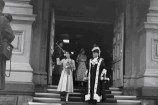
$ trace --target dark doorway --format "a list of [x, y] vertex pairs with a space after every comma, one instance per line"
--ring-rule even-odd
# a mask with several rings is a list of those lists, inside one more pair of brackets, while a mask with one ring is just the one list
[[97, 23], [83, 22], [79, 22], [61, 21], [56, 21], [55, 32], [55, 42], [60, 41], [58, 40], [69, 39], [70, 41], [70, 43], [68, 44], [64, 44], [64, 49], [75, 53], [73, 55], [72, 57], [75, 61], [77, 56], [78, 55], [81, 48], [85, 48], [88, 59], [88, 61], [90, 57], [91, 59], [91, 50], [93, 46], [93, 44], [98, 44], [98, 45], [101, 49], [101, 55], [104, 59], [106, 64], [107, 70], [108, 68], [109, 73], [108, 73], [111, 79], [111, 82], [110, 82], [112, 85], [112, 72], [111, 68], [112, 64], [112, 54], [113, 32], [113, 25], [111, 24]]

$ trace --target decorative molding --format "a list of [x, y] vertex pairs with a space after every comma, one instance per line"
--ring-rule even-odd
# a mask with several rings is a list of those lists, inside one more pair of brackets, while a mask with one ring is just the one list
[[31, 23], [35, 21], [35, 19], [36, 15], [24, 15], [20, 14], [22, 15], [16, 14], [12, 14], [14, 21], [13, 19], [13, 23], [15, 21], [20, 21], [25, 22], [26, 21], [31, 22]]
[[5, 0], [3, 1], [15, 2], [30, 2], [32, 0]]
[[[11, 62], [11, 70], [15, 72], [33, 72], [33, 70], [30, 65], [29, 63], [23, 63]], [[6, 66], [6, 71], [9, 71], [10, 69], [10, 61], [7, 61]]]
[[124, 79], [137, 79], [137, 77], [136, 76], [128, 75], [124, 75]]
[[13, 40], [12, 45], [14, 46], [13, 53], [14, 54], [23, 54], [24, 52], [24, 35], [26, 33], [22, 30], [14, 30], [15, 39]]
[[152, 47], [152, 60], [154, 61], [158, 61], [158, 39], [152, 39], [152, 45], [151, 43]]
[[146, 69], [144, 75], [144, 77], [152, 77], [155, 78], [153, 77], [158, 78], [158, 70], [156, 69]]
[[36, 15], [33, 15], [33, 9], [32, 5], [31, 5], [28, 3], [26, 3], [30, 1], [28, 0], [12, 0], [10, 1], [6, 0], [6, 4], [3, 11], [4, 13], [8, 13], [12, 15], [13, 17], [13, 22], [18, 21], [27, 22], [25, 21], [33, 23], [31, 22], [35, 21], [35, 19]]
[[85, 22], [86, 24], [86, 22], [90, 23], [94, 23], [107, 24], [113, 24], [114, 23], [112, 19], [101, 19], [91, 18], [81, 17], [77, 17], [63, 16], [55, 16], [56, 21], [64, 21], [77, 22]]
[[34, 92], [35, 87], [33, 83], [31, 82], [26, 82], [28, 83], [24, 82], [18, 82], [6, 81], [5, 88], [4, 90], [0, 90], [0, 94], [3, 95], [3, 94], [6, 95], [32, 95]]
[[36, 75], [47, 75], [47, 72], [42, 72], [44, 71], [39, 72], [35, 72], [34, 70], [33, 74]]
[[26, 4], [27, 3], [22, 3], [14, 2], [16, 3], [12, 2], [6, 2], [6, 4], [3, 11], [5, 13], [18, 14], [32, 15], [33, 12], [32, 5]]
[[[29, 4], [25, 2], [20, 2], [16, 1], [15, 3], [15, 0], [12, 0], [12, 2], [10, 1], [6, 1], [5, 3], [5, 7], [12, 7], [25, 8], [31, 8], [32, 10], [32, 5]], [[14, 2], [13, 3], [13, 1], [14, 1]]]

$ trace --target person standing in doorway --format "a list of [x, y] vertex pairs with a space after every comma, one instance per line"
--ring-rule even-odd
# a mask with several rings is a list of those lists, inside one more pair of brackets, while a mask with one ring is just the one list
[[[2, 13], [5, 5], [5, 2], [2, 0], [0, 0], [0, 43], [1, 47], [3, 47], [2, 44], [4, 41], [8, 43], [11, 43], [14, 39], [15, 37], [13, 33], [12, 29], [10, 25], [10, 20], [8, 20], [8, 17], [7, 17]], [[6, 59], [2, 53], [0, 51], [0, 89], [4, 89], [5, 87], [5, 77], [6, 63]]]
[[72, 58], [71, 60], [70, 52], [67, 51], [65, 54], [66, 58], [61, 60], [61, 62], [59, 58], [57, 60], [57, 64], [59, 65], [63, 65], [63, 69], [60, 77], [59, 83], [57, 89], [57, 91], [64, 92], [66, 92], [66, 102], [68, 101], [69, 93], [72, 93], [73, 91], [73, 72], [76, 68], [75, 66], [75, 62]]
[[57, 59], [58, 59], [62, 60], [60, 59], [64, 58], [64, 53], [65, 51], [63, 49], [63, 41], [60, 41], [55, 44], [58, 45], [54, 48], [54, 52], [52, 56], [52, 60], [54, 64], [54, 69], [52, 73], [53, 73], [53, 84], [56, 85], [58, 84], [62, 69], [63, 69], [63, 65], [58, 65], [57, 63]]
[[106, 74], [107, 70], [105, 68], [105, 64], [103, 58], [100, 57], [100, 52], [101, 52], [99, 47], [95, 47], [92, 49], [93, 57], [94, 58], [90, 59], [89, 64], [89, 70], [85, 73], [87, 73], [87, 79], [88, 81], [86, 89], [85, 101], [87, 101], [91, 104], [92, 102], [92, 104], [96, 104], [96, 103], [101, 101], [102, 97], [102, 83], [105, 78], [106, 80]]
[[77, 60], [76, 61], [78, 65], [77, 67], [76, 74], [76, 81], [79, 82], [79, 85], [82, 86], [84, 85], [84, 81], [85, 73], [87, 69], [86, 65], [87, 61], [87, 56], [85, 54], [85, 50], [86, 49], [82, 48], [79, 55], [77, 56]]

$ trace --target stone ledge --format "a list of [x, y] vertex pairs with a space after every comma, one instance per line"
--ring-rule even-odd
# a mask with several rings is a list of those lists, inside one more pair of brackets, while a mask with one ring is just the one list
[[34, 84], [32, 83], [28, 83], [14, 82], [6, 82], [5, 89], [4, 90], [0, 90], [0, 94], [3, 95], [1, 94], [6, 95], [31, 95], [31, 97], [34, 93], [35, 88], [34, 90]]
[[28, 102], [32, 101], [32, 96], [18, 95], [0, 95], [0, 105], [28, 105]]
[[158, 97], [158, 88], [156, 87], [140, 87], [136, 89], [137, 92], [139, 97]]

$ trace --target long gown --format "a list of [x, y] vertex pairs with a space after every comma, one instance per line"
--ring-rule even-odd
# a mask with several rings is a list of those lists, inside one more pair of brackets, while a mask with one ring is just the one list
[[61, 75], [57, 89], [57, 91], [66, 92], [73, 92], [73, 70], [75, 70], [75, 64], [74, 60], [70, 59], [63, 59], [61, 62], [62, 65], [63, 63], [63, 69], [61, 73]]
[[84, 81], [85, 73], [87, 69], [86, 66], [86, 62], [87, 58], [86, 55], [79, 54], [77, 58], [78, 66], [76, 72], [76, 81]]
[[102, 88], [102, 83], [103, 81], [101, 79], [103, 75], [107, 75], [104, 73], [106, 73], [105, 64], [103, 59], [102, 58], [98, 58], [97, 61], [98, 62], [93, 62], [93, 59], [90, 59], [89, 65], [88, 76], [88, 83], [86, 89], [85, 101], [93, 100], [97, 100], [95, 101], [100, 102], [102, 98], [102, 94], [103, 96], [102, 91], [103, 93]]

